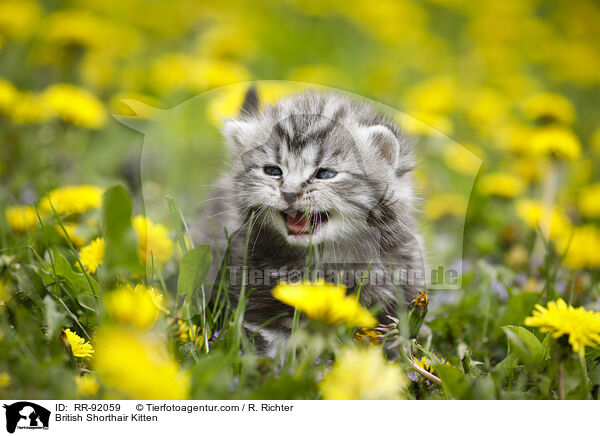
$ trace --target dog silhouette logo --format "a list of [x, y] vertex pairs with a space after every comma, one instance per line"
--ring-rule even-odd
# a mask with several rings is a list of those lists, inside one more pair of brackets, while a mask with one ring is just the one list
[[43, 407], [31, 402], [22, 401], [8, 405], [4, 405], [6, 416], [6, 428], [9, 433], [14, 433], [16, 429], [48, 429], [51, 412]]

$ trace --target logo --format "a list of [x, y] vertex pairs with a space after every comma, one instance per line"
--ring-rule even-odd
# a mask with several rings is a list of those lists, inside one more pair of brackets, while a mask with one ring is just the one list
[[15, 429], [42, 429], [47, 430], [49, 425], [50, 416], [51, 412], [43, 407], [31, 402], [22, 401], [7, 405], [2, 405], [6, 410], [6, 428], [9, 433], [14, 433]]

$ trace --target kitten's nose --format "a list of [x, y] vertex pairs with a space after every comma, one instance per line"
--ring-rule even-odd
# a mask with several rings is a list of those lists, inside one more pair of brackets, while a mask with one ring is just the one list
[[289, 192], [283, 191], [281, 192], [283, 197], [284, 201], [290, 205], [294, 203], [294, 201], [298, 198], [299, 194], [298, 192], [292, 192], [294, 191]]

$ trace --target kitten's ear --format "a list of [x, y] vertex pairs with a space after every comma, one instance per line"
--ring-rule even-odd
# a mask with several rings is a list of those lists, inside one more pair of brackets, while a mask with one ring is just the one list
[[398, 137], [388, 127], [381, 125], [377, 125], [364, 128], [364, 135], [365, 133], [367, 143], [383, 156], [392, 167], [396, 168], [399, 159], [401, 146]]
[[246, 93], [240, 112], [240, 118], [249, 118], [254, 117], [259, 114], [260, 108], [260, 102], [256, 86], [252, 85]]
[[260, 110], [260, 104], [256, 86], [252, 85], [247, 91], [238, 117], [233, 119], [229, 119], [224, 122], [223, 129], [223, 134], [229, 144], [233, 148], [243, 148], [252, 141], [250, 140], [254, 137], [257, 130], [256, 122], [256, 118]]
[[232, 149], [237, 149], [244, 148], [251, 142], [250, 139], [254, 137], [256, 132], [256, 124], [250, 121], [246, 121], [242, 119], [229, 119], [225, 121], [223, 128], [223, 134]]

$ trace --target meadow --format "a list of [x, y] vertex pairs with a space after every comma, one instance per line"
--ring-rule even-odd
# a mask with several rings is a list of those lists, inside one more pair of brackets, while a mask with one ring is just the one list
[[[0, 0], [0, 398], [56, 399], [599, 399], [600, 377], [600, 105], [600, 6], [594, 1], [472, 0], [327, 0], [200, 1]], [[225, 280], [207, 304], [203, 284], [209, 264], [220, 254], [193, 242], [188, 229], [228, 161], [220, 131], [223, 118], [237, 114], [245, 91], [254, 82], [264, 103], [306, 88], [334, 89], [367, 99], [392, 115], [414, 142], [420, 162], [415, 177], [422, 202], [419, 216], [431, 264], [460, 272], [452, 287], [434, 282], [384, 326], [340, 285], [312, 282], [277, 285], [274, 296], [295, 309], [294, 328], [285, 348], [273, 359], [252, 352], [254, 336], [243, 329], [243, 313], [253, 288], [245, 286], [238, 305], [231, 302]]]

